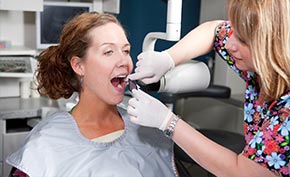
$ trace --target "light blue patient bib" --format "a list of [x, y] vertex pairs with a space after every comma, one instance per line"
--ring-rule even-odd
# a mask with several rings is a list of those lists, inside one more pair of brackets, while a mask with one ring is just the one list
[[16, 152], [11, 155], [6, 159], [7, 163], [15, 167], [24, 172], [31, 177], [172, 177], [177, 176], [174, 164], [173, 151], [173, 143], [170, 139], [166, 138], [160, 130], [153, 128], [144, 127], [131, 123], [126, 111], [119, 107], [119, 111], [125, 123], [125, 131], [121, 136], [112, 142], [102, 143], [94, 142], [86, 138], [81, 134], [75, 121], [71, 115], [64, 111], [60, 111], [52, 115], [48, 118], [40, 122], [29, 134], [25, 140], [24, 146]]

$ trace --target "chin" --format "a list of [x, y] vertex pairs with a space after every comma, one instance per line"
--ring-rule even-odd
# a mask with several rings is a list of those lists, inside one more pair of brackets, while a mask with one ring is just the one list
[[238, 69], [242, 71], [247, 71], [247, 68], [242, 65], [240, 65], [236, 63], [235, 65], [237, 68]]
[[122, 102], [124, 97], [123, 95], [121, 96], [117, 96], [112, 99], [112, 104], [116, 105]]

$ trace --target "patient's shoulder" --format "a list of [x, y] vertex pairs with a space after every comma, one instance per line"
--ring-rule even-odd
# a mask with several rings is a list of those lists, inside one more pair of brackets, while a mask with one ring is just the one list
[[76, 133], [75, 129], [77, 128], [77, 125], [75, 125], [74, 120], [71, 115], [67, 112], [63, 111], [58, 111], [41, 120], [31, 131], [30, 131], [25, 140], [26, 143], [30, 141], [40, 141], [49, 143], [57, 140], [57, 138], [62, 139], [70, 139], [72, 138], [72, 134]]

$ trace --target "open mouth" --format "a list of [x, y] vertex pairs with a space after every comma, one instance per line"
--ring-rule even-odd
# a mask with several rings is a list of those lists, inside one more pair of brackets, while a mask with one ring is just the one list
[[127, 84], [126, 77], [127, 76], [119, 76], [115, 77], [112, 79], [111, 80], [112, 85], [117, 88], [125, 88]]

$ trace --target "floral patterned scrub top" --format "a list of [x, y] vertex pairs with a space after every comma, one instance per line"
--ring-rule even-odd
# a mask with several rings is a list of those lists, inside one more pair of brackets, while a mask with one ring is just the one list
[[270, 103], [264, 102], [262, 106], [258, 104], [259, 88], [257, 77], [257, 74], [253, 72], [249, 72], [241, 71], [235, 66], [235, 62], [225, 48], [225, 45], [229, 37], [228, 34], [232, 32], [229, 21], [225, 21], [218, 26], [216, 30], [214, 47], [217, 52], [239, 76], [246, 81], [246, 88], [244, 104], [244, 129], [246, 145], [243, 151], [243, 155], [269, 169], [279, 176], [290, 176], [290, 169], [289, 165], [290, 157], [290, 147], [289, 143], [290, 135], [290, 88], [279, 98], [275, 101]]

